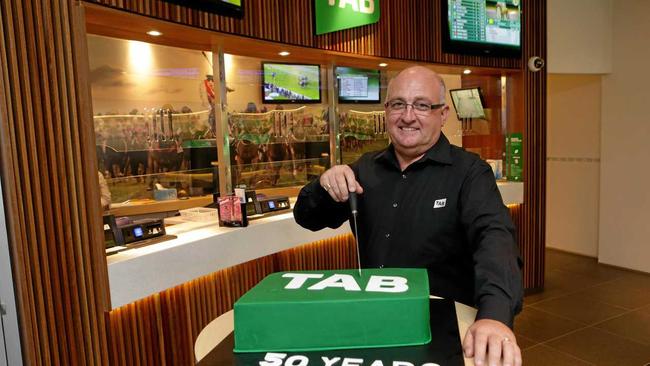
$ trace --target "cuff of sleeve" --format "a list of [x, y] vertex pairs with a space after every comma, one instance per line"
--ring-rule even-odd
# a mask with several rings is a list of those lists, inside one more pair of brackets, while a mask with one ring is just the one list
[[311, 183], [312, 185], [310, 190], [314, 193], [318, 195], [318, 197], [323, 199], [326, 198], [331, 198], [331, 197], [327, 191], [320, 184], [319, 180], [317, 179], [316, 179]]
[[514, 321], [514, 316], [512, 312], [510, 303], [507, 299], [503, 299], [493, 296], [483, 296], [479, 303], [479, 309], [475, 320], [484, 319], [488, 319], [500, 321], [512, 329]]

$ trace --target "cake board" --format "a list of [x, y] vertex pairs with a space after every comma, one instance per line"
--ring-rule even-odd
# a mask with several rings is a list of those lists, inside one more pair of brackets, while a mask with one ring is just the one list
[[[419, 366], [459, 366], [464, 364], [455, 306], [453, 301], [444, 299], [430, 299], [430, 317], [432, 341], [426, 345], [398, 347], [334, 350], [306, 352], [233, 353], [234, 339], [232, 332], [196, 365], [201, 366], [259, 366], [263, 365], [274, 366], [325, 366], [328, 359], [335, 366], [341, 366], [347, 357], [349, 363], [367, 366], [391, 366], [395, 364]], [[334, 362], [337, 357], [339, 361]]]

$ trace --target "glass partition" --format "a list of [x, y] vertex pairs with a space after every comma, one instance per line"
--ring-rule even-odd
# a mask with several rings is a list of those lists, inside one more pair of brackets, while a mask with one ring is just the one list
[[218, 190], [218, 174], [214, 174], [218, 166], [213, 108], [214, 100], [211, 53], [157, 45], [147, 43], [88, 35], [91, 92], [92, 92], [98, 168], [105, 179], [111, 194], [112, 208], [128, 205], [143, 205], [160, 199], [158, 192], [168, 198], [186, 199], [210, 195]]
[[[130, 214], [125, 208], [139, 206], [154, 212], [209, 205], [220, 188], [219, 169], [230, 169], [231, 182], [221, 182], [223, 186], [244, 187], [263, 193], [295, 195], [298, 189], [327, 170], [336, 156], [341, 156], [336, 163], [350, 164], [365, 153], [382, 149], [390, 144], [383, 105], [388, 82], [399, 70], [347, 67], [343, 65], [304, 63], [298, 58], [265, 59], [224, 54], [225, 85], [215, 85], [211, 52], [171, 47], [119, 39], [88, 35], [89, 59], [98, 165], [112, 196], [111, 212], [118, 216]], [[447, 103], [452, 109], [443, 131], [452, 143], [478, 153], [493, 164], [496, 170], [503, 169], [504, 137], [508, 129], [502, 78], [491, 76], [442, 75], [448, 90], [476, 86], [482, 90], [485, 101], [485, 118], [470, 120], [458, 119], [448, 94]], [[223, 113], [214, 113], [218, 107], [215, 90], [225, 90]], [[224, 146], [226, 162], [219, 162], [218, 146]], [[227, 141], [217, 142], [217, 131], [223, 131]], [[163, 207], [155, 204], [163, 200], [168, 203]], [[331, 151], [331, 146], [338, 146], [339, 151]], [[331, 120], [329, 110], [335, 111]]]
[[286, 187], [300, 187], [321, 174], [330, 166], [330, 153], [328, 111], [328, 98], [325, 67], [267, 60], [226, 54], [224, 58], [225, 63], [227, 94], [227, 117], [233, 186], [243, 186], [257, 190]]

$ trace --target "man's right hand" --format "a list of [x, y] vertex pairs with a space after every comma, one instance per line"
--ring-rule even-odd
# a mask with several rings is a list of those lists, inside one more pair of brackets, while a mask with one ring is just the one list
[[324, 172], [320, 178], [320, 184], [336, 202], [344, 202], [348, 200], [349, 192], [355, 192], [359, 194], [363, 193], [363, 189], [356, 179], [353, 170], [347, 165], [336, 165]]

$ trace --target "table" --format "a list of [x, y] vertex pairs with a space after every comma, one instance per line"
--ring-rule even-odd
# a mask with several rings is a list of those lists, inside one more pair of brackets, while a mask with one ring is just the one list
[[[195, 353], [195, 358], [197, 363], [226, 338], [233, 330], [234, 326], [234, 312], [230, 310], [215, 319], [211, 322], [201, 331], [196, 340], [194, 349]], [[461, 337], [461, 342], [468, 328], [474, 322], [477, 310], [469, 306], [456, 302], [455, 304], [459, 333]], [[473, 360], [465, 358], [465, 366], [474, 366]], [[429, 296], [433, 299], [440, 299], [439, 297], [433, 296]]]

